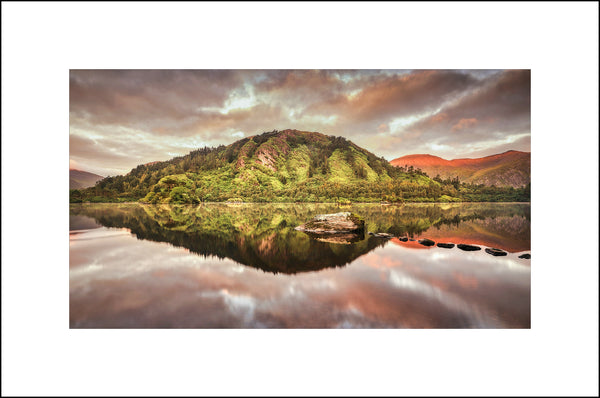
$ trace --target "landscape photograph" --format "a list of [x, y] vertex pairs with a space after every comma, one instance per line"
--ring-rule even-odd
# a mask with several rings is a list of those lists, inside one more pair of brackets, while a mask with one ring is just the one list
[[118, 2], [2, 2], [2, 396], [598, 396], [599, 246], [598, 3], [566, 2], [526, 3], [442, 2]]
[[531, 71], [527, 69], [420, 70], [354, 69], [127, 69], [70, 69], [69, 74], [69, 328], [108, 328], [379, 329], [531, 328]]

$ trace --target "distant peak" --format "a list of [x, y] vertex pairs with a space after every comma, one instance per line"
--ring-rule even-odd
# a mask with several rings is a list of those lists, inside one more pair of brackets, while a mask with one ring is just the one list
[[400, 166], [404, 166], [406, 161], [417, 166], [434, 165], [445, 164], [449, 161], [440, 157], [428, 154], [413, 154], [411, 155], [407, 155], [394, 159], [390, 163], [393, 165]]
[[94, 173], [78, 169], [73, 168], [69, 168], [69, 170], [70, 172], [81, 173], [96, 176], [101, 177], [103, 177], [99, 175]]
[[429, 154], [409, 154], [411, 155], [406, 155], [399, 158], [416, 158], [420, 157], [427, 158], [432, 158], [443, 159], [441, 157]]
[[523, 154], [527, 154], [531, 152], [520, 151], [514, 150], [508, 150], [500, 154], [516, 153]]

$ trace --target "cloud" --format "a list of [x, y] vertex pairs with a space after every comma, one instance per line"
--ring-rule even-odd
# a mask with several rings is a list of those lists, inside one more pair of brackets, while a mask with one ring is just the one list
[[492, 71], [436, 70], [429, 71], [349, 70], [71, 70], [70, 75], [70, 133], [73, 138], [70, 157], [83, 167], [117, 170], [124, 174], [142, 161], [167, 160], [174, 153], [183, 155], [198, 145], [213, 146], [232, 143], [236, 139], [278, 129], [292, 128], [344, 136], [378, 155], [390, 159], [418, 151], [437, 151], [436, 155], [445, 156], [501, 146], [530, 132], [530, 71]]
[[451, 131], [454, 132], [472, 127], [478, 123], [476, 122], [478, 122], [476, 118], [469, 118], [467, 119], [463, 118], [461, 119], [460, 119], [458, 123], [457, 123], [453, 126], [452, 127]]
[[219, 70], [194, 71], [176, 70], [72, 70], [70, 74], [70, 114], [97, 124], [106, 124], [149, 129], [157, 133], [167, 131], [177, 134], [189, 132], [187, 126], [191, 121], [204, 117], [210, 117], [210, 113], [201, 112], [200, 108], [208, 106], [222, 106], [227, 99], [231, 90], [238, 86], [242, 81], [235, 71]]
[[389, 125], [383, 123], [378, 126], [377, 131], [380, 133], [386, 133], [390, 131]]
[[479, 88], [466, 95], [453, 104], [443, 109], [438, 113], [410, 127], [416, 129], [425, 129], [433, 133], [447, 133], [453, 126], [460, 125], [461, 121], [475, 119], [478, 123], [473, 123], [469, 126], [464, 126], [464, 122], [460, 129], [465, 131], [464, 127], [486, 126], [504, 130], [518, 128], [529, 128], [530, 118], [530, 71], [508, 71], [490, 78]]
[[514, 150], [526, 152], [530, 152], [531, 138], [529, 134], [526, 133], [521, 135], [507, 136], [504, 141], [500, 141], [500, 142], [493, 140], [482, 142], [476, 144], [463, 153], [455, 157], [457, 158], [466, 157], [475, 158], [488, 156], [491, 154], [496, 154], [505, 152], [509, 150]]
[[401, 76], [392, 76], [381, 80], [372, 85], [365, 87], [361, 93], [349, 100], [348, 116], [356, 120], [370, 120], [388, 117], [399, 117], [432, 110], [446, 102], [458, 93], [467, 89], [476, 83], [475, 79], [467, 74], [450, 71], [421, 71]]
[[[494, 147], [489, 142], [496, 142], [496, 146], [506, 141], [508, 137], [530, 134], [530, 70], [511, 70], [491, 75], [485, 79], [479, 87], [466, 93], [457, 100], [442, 108], [434, 114], [405, 127], [399, 134], [408, 138], [403, 142], [408, 146], [406, 154], [417, 148], [423, 148], [425, 143], [440, 145], [444, 145], [450, 149], [438, 155], [443, 157], [452, 158], [457, 154], [467, 154], [473, 146], [486, 147]], [[410, 135], [418, 136], [417, 140], [410, 140]]]
[[[418, 71], [409, 74], [393, 75], [374, 75], [357, 79], [353, 85], [344, 91], [339, 90], [328, 99], [315, 103], [308, 108], [306, 112], [328, 114], [337, 113], [349, 123], [365, 123], [379, 121], [375, 126], [386, 120], [434, 110], [460, 92], [466, 90], [478, 81], [467, 74], [453, 71]], [[362, 84], [357, 90], [357, 84]]]

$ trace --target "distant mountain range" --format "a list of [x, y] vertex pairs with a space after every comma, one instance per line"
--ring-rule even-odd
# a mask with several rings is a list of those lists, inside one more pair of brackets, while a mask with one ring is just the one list
[[90, 187], [93, 187], [97, 181], [102, 180], [104, 177], [96, 174], [80, 170], [74, 169], [69, 169], [70, 178], [69, 183], [70, 189], [78, 189]]
[[487, 185], [521, 187], [530, 183], [530, 175], [531, 153], [511, 150], [503, 153], [480, 158], [469, 158], [449, 160], [427, 154], [408, 155], [394, 159], [390, 163], [398, 167], [412, 166], [420, 169], [433, 178], [439, 175], [443, 179], [458, 177], [461, 182]]

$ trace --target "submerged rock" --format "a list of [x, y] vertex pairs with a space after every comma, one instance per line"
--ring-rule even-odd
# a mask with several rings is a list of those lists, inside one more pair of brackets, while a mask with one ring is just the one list
[[520, 258], [527, 259], [531, 259], [531, 254], [527, 253], [523, 254], [517, 257]]
[[355, 243], [363, 239], [365, 235], [353, 233], [326, 234], [314, 234], [309, 232], [305, 232], [310, 236], [316, 240], [322, 242], [326, 243], [343, 244], [347, 244], [347, 245]]
[[377, 233], [369, 232], [369, 235], [379, 238], [383, 238], [388, 239], [395, 237], [391, 234], [387, 233]]
[[506, 256], [507, 254], [508, 253], [500, 249], [494, 248], [487, 248], [486, 247], [485, 252], [494, 256]]
[[359, 233], [364, 232], [364, 221], [354, 213], [346, 212], [338, 212], [340, 213], [325, 214], [317, 215], [311, 220], [302, 225], [295, 228], [297, 230], [314, 234], [328, 234]]
[[425, 246], [431, 246], [435, 245], [435, 242], [432, 240], [426, 238], [418, 240], [418, 243]]
[[437, 246], [443, 248], [452, 248], [456, 245], [453, 243], [437, 243]]
[[474, 251], [481, 250], [481, 247], [473, 245], [465, 244], [458, 244], [457, 247], [462, 250], [467, 251]]
[[415, 239], [411, 238], [407, 240], [411, 241], [415, 241]]

